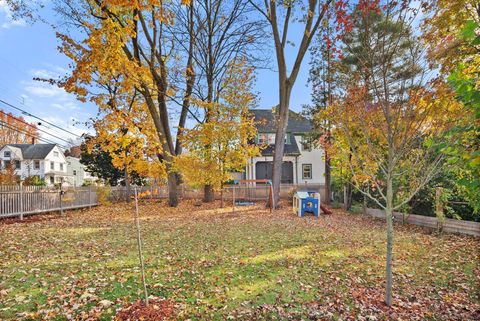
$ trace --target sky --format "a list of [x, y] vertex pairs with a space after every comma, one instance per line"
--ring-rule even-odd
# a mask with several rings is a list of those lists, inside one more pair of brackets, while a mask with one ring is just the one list
[[[83, 103], [77, 100], [74, 96], [55, 86], [34, 80], [35, 77], [46, 78], [52, 78], [65, 75], [68, 71], [69, 60], [57, 51], [58, 42], [55, 36], [55, 31], [48, 25], [41, 23], [30, 24], [24, 21], [14, 21], [4, 1], [0, 0], [0, 99], [58, 126], [76, 134], [80, 135], [86, 132], [93, 133], [90, 127], [83, 125], [97, 115], [97, 107], [91, 103]], [[276, 63], [274, 53], [270, 50], [272, 70], [258, 70], [254, 91], [258, 94], [258, 108], [270, 108], [278, 104], [278, 76], [275, 70]], [[304, 60], [291, 97], [290, 106], [292, 110], [301, 111], [303, 105], [310, 103], [310, 92], [307, 86], [309, 63], [308, 54]], [[39, 127], [60, 137], [69, 140], [78, 138], [43, 122]], [[297, 47], [289, 46], [286, 53], [291, 66], [296, 53]], [[0, 102], [0, 108], [15, 115], [20, 116], [21, 112]], [[292, 40], [297, 36], [301, 35], [301, 30], [294, 25], [289, 35]], [[56, 142], [63, 143], [58, 138], [41, 133], [43, 137]], [[22, 114], [28, 122], [38, 120]], [[50, 11], [46, 15], [54, 15]]]

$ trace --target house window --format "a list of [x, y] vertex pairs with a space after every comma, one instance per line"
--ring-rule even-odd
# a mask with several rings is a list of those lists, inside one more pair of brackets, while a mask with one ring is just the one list
[[53, 152], [54, 157], [58, 157], [59, 155], [60, 154], [56, 151]]
[[54, 170], [54, 162], [50, 162], [50, 169], [53, 170]]
[[288, 138], [288, 134], [286, 134], [284, 138], [284, 142], [285, 144], [289, 144]]
[[15, 169], [21, 169], [21, 164], [20, 160], [15, 160], [14, 164], [15, 162]]
[[302, 135], [301, 142], [301, 146], [303, 151], [311, 151], [312, 147], [312, 145], [310, 141], [303, 136]]
[[11, 156], [11, 152], [9, 151], [4, 151], [4, 157], [6, 157], [10, 158]]
[[39, 170], [40, 168], [40, 162], [39, 160], [35, 160], [34, 163], [34, 168], [35, 170]]
[[310, 164], [302, 164], [302, 179], [312, 179], [312, 165]]
[[76, 176], [77, 175], [77, 171], [75, 170], [73, 170], [73, 175]]
[[261, 145], [267, 143], [267, 134], [261, 133], [262, 134], [258, 134], [257, 139], [259, 145]]
[[267, 140], [269, 145], [271, 145], [275, 144], [275, 134], [267, 134], [266, 137], [267, 135]]
[[64, 165], [63, 167], [63, 163], [60, 163], [60, 171], [63, 171]]

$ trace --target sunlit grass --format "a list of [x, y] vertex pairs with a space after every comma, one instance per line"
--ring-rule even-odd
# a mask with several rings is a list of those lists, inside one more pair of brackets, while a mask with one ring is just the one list
[[[383, 282], [385, 249], [383, 223], [357, 215], [350, 215], [340, 212], [320, 219], [295, 217], [288, 208], [272, 213], [262, 207], [237, 207], [233, 215], [230, 207], [218, 208], [219, 204], [196, 206], [187, 202], [175, 210], [154, 202], [140, 204], [141, 226], [149, 294], [156, 296], [167, 297], [179, 305], [179, 319], [206, 320], [225, 320], [228, 316], [247, 313], [243, 320], [257, 319], [256, 314], [248, 314], [265, 304], [280, 307], [296, 319], [307, 318], [308, 302], [320, 302], [328, 306], [338, 305], [335, 300], [341, 297], [345, 305], [354, 305], [350, 293], [352, 287], [364, 286], [381, 287]], [[27, 318], [32, 312], [36, 319], [48, 319], [63, 320], [69, 315], [80, 318], [93, 315], [97, 318], [109, 320], [118, 306], [141, 297], [141, 290], [135, 231], [133, 223], [132, 204], [123, 204], [70, 213], [66, 217], [27, 224], [0, 225], [0, 320], [14, 320]], [[419, 287], [436, 287], [451, 296], [461, 290], [473, 300], [478, 298], [472, 283], [478, 281], [478, 267], [472, 249], [480, 242], [459, 238], [439, 238], [406, 228], [399, 227], [396, 231], [395, 256], [395, 273], [402, 276], [395, 285], [405, 296]], [[102, 299], [112, 301], [112, 307], [101, 306]], [[275, 316], [277, 310], [267, 310], [266, 315]], [[451, 242], [456, 242], [456, 248], [450, 249]], [[462, 282], [458, 287], [454, 281]]]

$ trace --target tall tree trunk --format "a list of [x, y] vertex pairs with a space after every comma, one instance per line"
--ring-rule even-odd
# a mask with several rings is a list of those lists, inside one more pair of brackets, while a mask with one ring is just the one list
[[[214, 84], [213, 71], [214, 66], [212, 49], [212, 33], [213, 27], [211, 23], [210, 17], [208, 17], [208, 26], [209, 30], [208, 45], [208, 63], [209, 65], [207, 73], [207, 88], [208, 92], [207, 97], [207, 106], [205, 118], [205, 123], [211, 122], [212, 113], [211, 108], [211, 104], [213, 101]], [[206, 184], [204, 187], [204, 195], [203, 202], [214, 202], [214, 187], [210, 184]], [[212, 147], [211, 145], [204, 146], [206, 147], [208, 158], [212, 157], [211, 153]]]
[[130, 196], [131, 195], [130, 190], [131, 190], [130, 183], [130, 178], [128, 172], [128, 168], [129, 167], [125, 166], [124, 171], [124, 176], [126, 191], [125, 196], [125, 200], [126, 202], [130, 202], [131, 201]]
[[189, 110], [191, 97], [193, 89], [195, 83], [196, 75], [194, 67], [194, 61], [193, 57], [195, 44], [194, 23], [194, 12], [193, 8], [194, 4], [194, 0], [190, 0], [189, 13], [188, 24], [189, 42], [188, 57], [186, 67], [186, 86], [185, 93], [183, 99], [181, 112], [178, 125], [177, 134], [175, 145], [175, 155], [179, 155], [183, 152], [183, 147], [180, 139], [183, 133], [183, 131], [187, 119], [187, 115]]
[[391, 177], [387, 177], [387, 204], [385, 212], [386, 212], [387, 234], [387, 243], [386, 266], [386, 282], [385, 303], [389, 306], [391, 306], [392, 295], [393, 279], [392, 267], [393, 249], [393, 192], [392, 181]]
[[345, 211], [349, 211], [351, 209], [352, 201], [352, 187], [350, 183], [348, 183], [344, 185], [344, 209]]
[[178, 206], [178, 188], [177, 177], [176, 173], [169, 171], [168, 176], [168, 185], [169, 201], [169, 205], [170, 207], [174, 207]]
[[214, 190], [212, 185], [208, 184], [204, 186], [204, 195], [203, 202], [213, 202], [214, 200]]
[[276, 130], [275, 145], [273, 159], [273, 165], [272, 182], [274, 201], [273, 208], [277, 208], [278, 206], [280, 195], [280, 188], [282, 173], [283, 159], [285, 142], [286, 128], [287, 130], [289, 111], [289, 104], [291, 89], [286, 78], [282, 79], [279, 79], [279, 105], [276, 111]]
[[327, 152], [325, 150], [325, 198], [324, 203], [327, 205], [331, 204], [330, 203], [330, 190], [331, 178], [330, 161], [328, 158]]

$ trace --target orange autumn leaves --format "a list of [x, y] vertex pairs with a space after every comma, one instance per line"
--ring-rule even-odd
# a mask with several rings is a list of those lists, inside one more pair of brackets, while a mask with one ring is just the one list
[[[370, 99], [367, 90], [363, 87], [352, 86], [348, 88], [345, 97], [337, 100], [330, 106], [315, 116], [324, 119], [328, 119], [332, 124], [333, 141], [325, 146], [336, 165], [343, 168], [343, 175], [350, 178], [357, 186], [374, 185], [379, 182], [379, 175], [386, 170], [384, 162], [388, 154], [389, 145], [399, 157], [398, 162], [399, 166], [408, 166], [408, 157], [422, 157], [419, 153], [413, 152], [407, 157], [405, 149], [419, 143], [419, 141], [438, 138], [459, 122], [467, 120], [468, 115], [458, 116], [462, 111], [462, 105], [455, 100], [455, 95], [444, 82], [433, 82], [430, 89], [422, 88], [412, 88], [409, 92], [409, 97], [408, 101], [384, 102], [375, 102]], [[389, 138], [388, 131], [390, 125], [393, 135]], [[418, 151], [422, 149], [419, 144]]]

